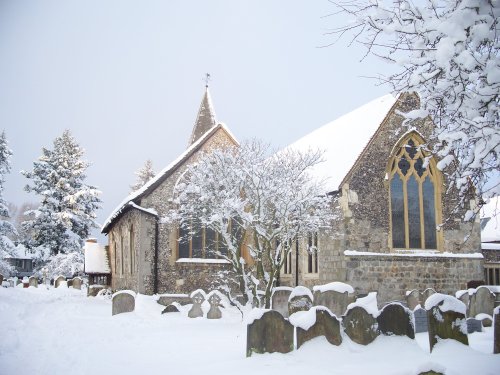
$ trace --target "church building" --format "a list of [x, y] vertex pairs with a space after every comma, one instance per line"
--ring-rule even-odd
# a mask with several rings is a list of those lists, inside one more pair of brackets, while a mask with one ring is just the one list
[[[419, 108], [419, 97], [414, 94], [403, 94], [396, 98], [390, 95], [379, 98], [320, 128], [288, 147], [299, 150], [325, 149], [324, 162], [316, 166], [313, 173], [327, 181], [327, 193], [334, 197], [336, 217], [330, 228], [313, 234], [296, 245], [287, 260], [280, 276], [280, 285], [303, 285], [310, 286], [337, 281], [345, 282], [354, 286], [358, 295], [378, 290], [380, 301], [403, 300], [407, 290], [433, 288], [446, 294], [466, 288], [468, 282], [484, 279], [479, 222], [464, 222], [463, 217], [468, 207], [457, 208], [458, 195], [447, 179], [447, 170], [437, 170], [437, 159], [430, 154], [432, 121], [428, 119], [405, 121], [403, 114]], [[188, 293], [198, 288], [211, 289], [217, 287], [217, 273], [228, 268], [228, 262], [209, 255], [205, 244], [217, 242], [217, 235], [204, 230], [180, 247], [178, 228], [162, 222], [161, 218], [172, 208], [173, 189], [189, 163], [196, 161], [202, 151], [239, 144], [227, 127], [217, 122], [208, 89], [204, 93], [187, 150], [139, 190], [126, 198], [111, 214], [101, 230], [108, 235], [113, 290], [132, 289], [140, 293]]]

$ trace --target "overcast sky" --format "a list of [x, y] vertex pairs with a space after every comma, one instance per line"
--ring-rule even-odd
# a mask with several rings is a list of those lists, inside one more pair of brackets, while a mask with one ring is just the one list
[[5, 199], [18, 205], [26, 201], [37, 202], [37, 196], [22, 192], [27, 180], [18, 173], [21, 169], [31, 170], [33, 161], [40, 156], [42, 147], [52, 147], [52, 141], [67, 128], [86, 151], [85, 158], [93, 164], [88, 171], [87, 183], [97, 186], [102, 192], [103, 207], [98, 216], [99, 225], [129, 193], [137, 171], [149, 157], [157, 171], [166, 166], [186, 148], [203, 94], [205, 73], [211, 73], [210, 91], [218, 120], [225, 123], [239, 140], [260, 138], [279, 148], [291, 143], [315, 129], [375, 98], [387, 94], [390, 88], [376, 85], [376, 81], [365, 77], [387, 72], [390, 67], [374, 59], [361, 60], [364, 50], [357, 46], [347, 47], [347, 39], [329, 46], [335, 39], [326, 32], [346, 21], [337, 16], [327, 16], [336, 10], [328, 0], [260, 0], [242, 1], [220, 0], [179, 1], [85, 0], [37, 1], [0, 0], [0, 125], [6, 132], [13, 153], [12, 172], [7, 178]]

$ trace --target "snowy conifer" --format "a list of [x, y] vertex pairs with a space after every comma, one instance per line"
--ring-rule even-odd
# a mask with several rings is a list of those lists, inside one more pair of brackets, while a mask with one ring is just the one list
[[145, 163], [143, 167], [136, 172], [134, 173], [137, 177], [137, 179], [135, 183], [131, 186], [132, 192], [134, 192], [138, 190], [142, 187], [152, 178], [156, 175], [155, 171], [153, 169], [152, 162], [149, 158]]
[[15, 229], [9, 221], [10, 215], [7, 203], [3, 198], [3, 194], [5, 179], [5, 175], [10, 172], [10, 158], [13, 152], [9, 149], [6, 138], [5, 131], [0, 134], [0, 273], [6, 276], [9, 274], [12, 269], [10, 265], [6, 262], [4, 258], [12, 254], [14, 250], [14, 246], [12, 242], [8, 237], [10, 235], [15, 233]]
[[32, 219], [23, 223], [24, 227], [29, 228], [33, 235], [27, 246], [40, 251], [39, 257], [46, 261], [48, 256], [75, 251], [81, 251], [83, 240], [87, 238], [92, 228], [97, 226], [95, 222], [96, 211], [100, 206], [99, 192], [96, 188], [85, 183], [85, 172], [90, 163], [81, 159], [84, 151], [70, 134], [69, 130], [65, 130], [62, 135], [54, 140], [53, 150], [42, 148], [42, 155], [34, 163], [32, 171], [22, 171], [21, 173], [31, 180], [31, 184], [26, 185], [25, 190], [29, 192], [33, 192], [40, 196], [40, 204], [38, 208], [28, 213], [34, 215]]

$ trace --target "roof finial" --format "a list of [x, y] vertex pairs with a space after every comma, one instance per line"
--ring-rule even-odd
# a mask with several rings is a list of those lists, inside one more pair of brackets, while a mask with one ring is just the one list
[[211, 79], [211, 77], [209, 73], [206, 73], [206, 75], [204, 79], [206, 86], [207, 89], [208, 87], [208, 83]]

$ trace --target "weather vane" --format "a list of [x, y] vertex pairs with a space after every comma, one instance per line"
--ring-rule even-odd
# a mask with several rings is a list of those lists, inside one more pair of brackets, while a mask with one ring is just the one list
[[211, 77], [209, 73], [206, 73], [206, 75], [204, 79], [207, 89], [208, 88], [208, 84], [211, 79]]

